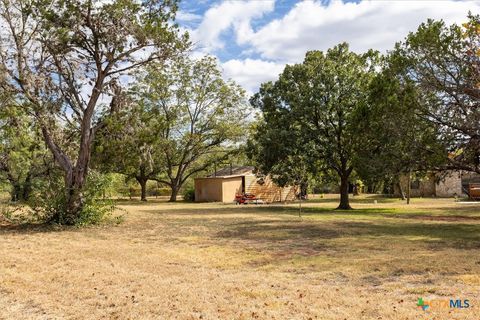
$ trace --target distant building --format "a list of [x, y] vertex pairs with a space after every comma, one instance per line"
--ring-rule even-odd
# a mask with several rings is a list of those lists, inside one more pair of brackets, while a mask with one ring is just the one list
[[236, 196], [244, 194], [254, 194], [256, 198], [261, 200], [266, 203], [286, 201], [294, 200], [296, 195], [296, 187], [291, 186], [281, 187], [275, 184], [269, 176], [255, 175], [253, 166], [230, 166], [202, 178], [197, 178], [194, 180], [195, 190], [195, 201], [200, 202], [220, 202], [229, 203], [235, 201]]
[[[428, 173], [423, 179], [411, 179], [411, 197], [445, 197], [464, 196], [468, 195], [469, 185], [480, 183], [480, 175], [475, 173], [463, 171], [451, 170], [447, 171], [434, 173]], [[403, 192], [406, 193], [408, 185], [408, 177], [405, 175], [400, 178], [400, 182]], [[394, 193], [396, 196], [400, 196], [401, 192], [399, 187], [397, 184], [394, 188]]]

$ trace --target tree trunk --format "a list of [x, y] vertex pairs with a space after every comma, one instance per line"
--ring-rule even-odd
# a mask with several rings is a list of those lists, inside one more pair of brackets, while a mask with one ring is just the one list
[[69, 225], [74, 225], [77, 221], [80, 216], [84, 206], [85, 202], [83, 195], [82, 189], [77, 186], [72, 186], [67, 189], [66, 210], [63, 217], [59, 223]]
[[308, 197], [308, 182], [303, 181], [300, 186], [300, 198], [306, 200]]
[[83, 193], [87, 171], [77, 167], [67, 172], [65, 180], [66, 197], [65, 206], [65, 212], [59, 214], [56, 220], [59, 224], [74, 225], [80, 216], [85, 204], [85, 201]]
[[400, 182], [397, 182], [397, 186], [399, 189], [400, 194], [401, 198], [401, 200], [405, 200], [406, 199], [405, 194], [405, 193], [402, 186]]
[[411, 172], [410, 170], [408, 174], [407, 189], [407, 205], [410, 204], [411, 194]]
[[176, 202], [179, 190], [179, 186], [173, 185], [172, 184], [171, 191], [171, 195], [169, 201], [170, 202]]
[[29, 199], [32, 189], [32, 175], [29, 173], [28, 173], [23, 186], [22, 195], [22, 200], [26, 200], [25, 201]]
[[345, 210], [349, 210], [352, 209], [349, 203], [349, 185], [348, 181], [349, 175], [347, 174], [343, 174], [341, 175], [340, 194], [340, 203], [337, 209]]
[[13, 202], [20, 201], [24, 201], [28, 200], [29, 197], [31, 192], [32, 186], [32, 179], [30, 174], [28, 174], [23, 183], [20, 182], [11, 178], [9, 179], [11, 184], [11, 201]]
[[147, 185], [147, 181], [149, 180], [144, 177], [136, 177], [137, 180], [141, 187], [141, 201], [147, 201], [146, 193]]
[[12, 183], [11, 197], [11, 201], [14, 202], [18, 201], [21, 199], [22, 195], [22, 188], [20, 183], [14, 182], [16, 183]]
[[358, 196], [359, 194], [358, 185], [355, 183], [353, 186], [353, 196]]

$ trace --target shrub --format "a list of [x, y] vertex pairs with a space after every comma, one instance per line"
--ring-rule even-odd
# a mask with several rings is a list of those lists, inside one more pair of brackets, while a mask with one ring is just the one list
[[110, 185], [112, 181], [110, 177], [92, 170], [88, 176], [87, 183], [84, 194], [85, 200], [85, 204], [79, 218], [77, 220], [76, 225], [83, 225], [98, 224], [110, 216], [113, 212], [115, 208], [114, 202], [110, 199], [100, 199], [105, 195], [105, 191]]
[[[105, 191], [111, 181], [108, 176], [104, 175], [92, 170], [88, 176], [86, 185], [83, 193], [84, 197], [84, 206], [82, 211], [74, 224], [82, 226], [93, 224], [97, 224], [109, 217], [115, 208], [113, 200], [107, 199], [101, 199], [105, 196]], [[59, 176], [49, 178], [44, 184], [41, 189], [32, 196], [29, 205], [33, 210], [35, 215], [39, 217], [39, 220], [46, 222], [64, 224], [65, 193], [63, 179]]]
[[186, 201], [191, 202], [195, 201], [195, 190], [192, 188], [186, 188], [183, 193], [183, 199]]

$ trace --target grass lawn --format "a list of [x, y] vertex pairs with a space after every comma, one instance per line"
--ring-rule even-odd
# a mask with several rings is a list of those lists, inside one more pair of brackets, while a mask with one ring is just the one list
[[[0, 222], [0, 319], [316, 319], [480, 319], [480, 204], [457, 204], [451, 199], [414, 199], [409, 207], [399, 200], [381, 199], [374, 205], [373, 198], [364, 196], [353, 200], [354, 212], [334, 211], [337, 199], [316, 199], [303, 204], [302, 217], [298, 216], [298, 204], [274, 205], [172, 204], [158, 201], [121, 203], [119, 213], [124, 215], [124, 223], [85, 228], [54, 229], [42, 226], [14, 226]], [[434, 305], [425, 312], [415, 305], [420, 297], [426, 300], [469, 299], [471, 308], [461, 309], [442, 308]]]

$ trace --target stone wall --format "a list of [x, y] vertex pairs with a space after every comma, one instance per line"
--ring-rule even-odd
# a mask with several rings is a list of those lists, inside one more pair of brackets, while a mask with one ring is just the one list
[[462, 189], [462, 173], [459, 171], [449, 171], [442, 174], [437, 175], [436, 179], [437, 181], [435, 186], [436, 192], [436, 197], [448, 197], [461, 196], [463, 192]]
[[[433, 174], [427, 174], [427, 176], [419, 179], [413, 178], [411, 181], [412, 188], [411, 189], [411, 197], [435, 197], [435, 180]], [[405, 194], [405, 197], [407, 194], [408, 178], [407, 174], [400, 177], [400, 183]], [[394, 186], [394, 193], [396, 196], [400, 196], [400, 192], [397, 186]]]

